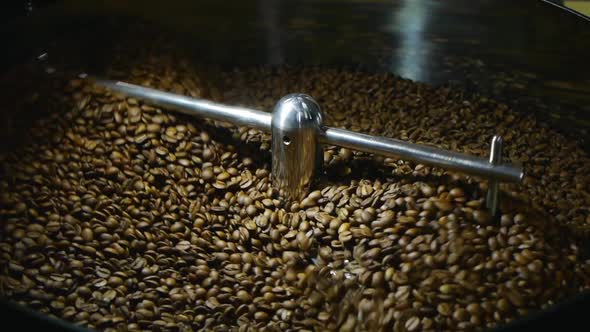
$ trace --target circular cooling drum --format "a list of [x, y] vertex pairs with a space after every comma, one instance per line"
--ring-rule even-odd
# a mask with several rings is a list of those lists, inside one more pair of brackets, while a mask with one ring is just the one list
[[[29, 15], [4, 23], [0, 73], [0, 289], [3, 312], [24, 326], [40, 330], [263, 330], [420, 331], [494, 329], [506, 331], [539, 328], [565, 328], [586, 323], [582, 310], [587, 306], [590, 283], [590, 158], [586, 146], [590, 125], [590, 24], [588, 18], [546, 1], [309, 0], [209, 1], [67, 1], [40, 5], [32, 0]], [[270, 135], [259, 131], [170, 112], [93, 85], [79, 77], [81, 73], [125, 81], [196, 97], [271, 111], [277, 100], [290, 93], [307, 93], [319, 102], [328, 125], [488, 157], [491, 136], [498, 134], [504, 138], [504, 160], [524, 166], [526, 176], [521, 184], [502, 184], [501, 215], [493, 216], [485, 209], [486, 179], [395, 159], [379, 157], [331, 146], [324, 147], [324, 166], [310, 194], [301, 201], [286, 201], [270, 185]]]

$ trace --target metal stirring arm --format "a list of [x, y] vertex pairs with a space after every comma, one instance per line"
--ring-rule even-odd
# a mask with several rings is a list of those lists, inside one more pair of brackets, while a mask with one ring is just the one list
[[[498, 183], [502, 181], [519, 182], [523, 179], [524, 173], [521, 167], [502, 163], [496, 151], [491, 160], [389, 138], [372, 136], [343, 129], [322, 126], [323, 115], [319, 105], [309, 96], [302, 94], [292, 94], [284, 97], [276, 105], [272, 114], [253, 109], [225, 105], [206, 100], [192, 98], [123, 82], [95, 79], [95, 83], [109, 89], [144, 101], [158, 106], [174, 110], [188, 115], [199, 116], [272, 132], [272, 164], [273, 185], [277, 187], [282, 195], [294, 199], [302, 199], [309, 191], [313, 179], [322, 161], [321, 144], [329, 144], [380, 155], [404, 159], [490, 178], [490, 189], [487, 200], [487, 206], [495, 213], [497, 209], [498, 199]], [[492, 150], [501, 152], [501, 138], [494, 137]]]

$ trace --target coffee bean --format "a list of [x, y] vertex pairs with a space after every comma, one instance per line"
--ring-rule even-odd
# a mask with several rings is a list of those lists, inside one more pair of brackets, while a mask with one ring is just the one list
[[159, 132], [161, 127], [160, 124], [156, 123], [151, 123], [146, 126], [146, 130], [151, 133]]
[[444, 212], [447, 212], [453, 209], [453, 208], [452, 204], [448, 201], [444, 200], [438, 200], [434, 201], [434, 206], [435, 204], [436, 208]]
[[185, 228], [183, 224], [179, 222], [175, 222], [170, 228], [170, 231], [174, 233], [181, 232], [185, 229], [183, 228]]
[[479, 304], [477, 303], [469, 303], [471, 304], [467, 305], [466, 309], [470, 314], [474, 315], [478, 315], [481, 313], [481, 309]]
[[252, 205], [248, 205], [246, 209], [246, 213], [250, 216], [254, 216], [257, 212], [257, 210], [256, 206], [251, 204]]
[[449, 191], [449, 195], [454, 198], [463, 197], [465, 194], [462, 188], [455, 187], [457, 188], [454, 188]]
[[207, 168], [202, 171], [201, 175], [203, 178], [203, 179], [207, 181], [213, 178], [214, 174], [212, 169], [211, 168]]
[[117, 276], [110, 276], [108, 280], [108, 285], [112, 287], [116, 287], [123, 284], [123, 282], [124, 282], [122, 278]]
[[444, 316], [447, 316], [451, 315], [451, 310], [450, 306], [446, 303], [440, 303], [439, 305], [438, 303], [437, 309], [438, 313]]
[[454, 310], [452, 317], [453, 316], [454, 319], [460, 322], [462, 322], [468, 319], [469, 318], [469, 314], [465, 309], [461, 308]]
[[509, 290], [506, 294], [507, 297], [510, 302], [511, 303], [516, 307], [520, 307], [524, 305], [524, 299], [520, 293], [514, 290]]
[[488, 224], [491, 220], [491, 216], [489, 212], [490, 211], [475, 210], [477, 211], [473, 211], [473, 220], [479, 224]]
[[405, 323], [405, 329], [410, 332], [412, 331], [416, 331], [420, 329], [420, 318], [418, 317], [410, 317]]
[[84, 241], [88, 242], [93, 240], [94, 235], [91, 229], [89, 228], [84, 228], [81, 235], [84, 240]]
[[265, 312], [259, 311], [254, 314], [254, 319], [257, 321], [266, 321], [269, 317], [267, 313]]
[[208, 80], [182, 56], [165, 47], [165, 56], [152, 50], [167, 43], [154, 41], [134, 48], [132, 57], [121, 50], [113, 60], [120, 68], [106, 68], [106, 76], [127, 77], [133, 82], [190, 96], [267, 109], [289, 91], [303, 91], [317, 98], [325, 112], [327, 125], [437, 146], [484, 157], [489, 152], [489, 138], [498, 131], [508, 142], [505, 159], [524, 164], [528, 175], [521, 185], [502, 183], [501, 217], [493, 218], [485, 208], [486, 180], [397, 159], [369, 155], [344, 148], [324, 146], [324, 170], [310, 193], [301, 201], [287, 201], [272, 185], [269, 135], [259, 130], [195, 118], [108, 91], [82, 79], [58, 84], [37, 83], [31, 94], [45, 96], [34, 103], [40, 118], [19, 129], [30, 144], [0, 153], [2, 164], [0, 180], [0, 251], [6, 260], [2, 274], [3, 296], [90, 328], [109, 330], [195, 330], [247, 328], [265, 330], [451, 330], [491, 328], [575, 294], [589, 286], [586, 246], [590, 219], [582, 207], [588, 206], [588, 158], [581, 145], [537, 121], [532, 113], [525, 116], [490, 98], [463, 93], [454, 86], [433, 87], [389, 75], [312, 67], [218, 69]]
[[507, 311], [510, 307], [510, 305], [508, 301], [506, 299], [502, 298], [498, 300], [496, 305], [498, 309], [499, 310], [503, 312]]
[[248, 292], [244, 290], [241, 290], [236, 293], [236, 297], [242, 302], [246, 303], [251, 301], [251, 297], [249, 293]]

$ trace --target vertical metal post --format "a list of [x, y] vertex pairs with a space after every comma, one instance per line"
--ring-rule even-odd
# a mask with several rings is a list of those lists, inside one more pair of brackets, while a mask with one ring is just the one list
[[282, 98], [274, 108], [271, 121], [272, 145], [272, 174], [273, 186], [278, 189], [281, 196], [291, 199], [300, 200], [306, 196], [314, 178], [320, 169], [323, 161], [323, 150], [320, 145], [319, 134], [322, 125], [323, 115], [317, 102], [307, 95], [303, 94], [291, 94]]
[[[499, 184], [498, 180], [494, 179], [490, 179], [488, 185], [488, 190], [486, 200], [486, 206], [490, 211], [490, 213], [494, 216], [498, 213], [499, 195]], [[492, 138], [491, 144], [490, 155], [489, 163], [493, 165], [497, 165], [502, 163], [502, 159], [503, 141], [502, 137], [497, 135]]]

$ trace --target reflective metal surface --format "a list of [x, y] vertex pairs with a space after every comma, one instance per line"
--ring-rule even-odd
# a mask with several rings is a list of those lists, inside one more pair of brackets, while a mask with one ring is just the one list
[[165, 107], [189, 115], [197, 115], [220, 121], [229, 122], [241, 126], [245, 126], [268, 131], [271, 126], [269, 114], [261, 111], [247, 108], [223, 105], [207, 100], [196, 99], [149, 88], [118, 81], [113, 81], [97, 79], [93, 79], [97, 84], [118, 92], [144, 100], [158, 106]]
[[297, 200], [303, 199], [308, 193], [314, 178], [318, 173], [323, 159], [323, 153], [318, 136], [322, 124], [323, 116], [319, 105], [309, 96], [302, 94], [291, 94], [282, 98], [276, 105], [272, 114], [271, 130], [272, 134], [272, 168], [273, 186], [278, 189], [281, 196]]
[[[493, 179], [488, 182], [488, 190], [486, 200], [486, 206], [490, 211], [492, 215], [496, 215], [498, 211], [499, 197], [499, 182]], [[502, 163], [503, 139], [499, 136], [493, 136], [491, 143], [490, 156], [489, 163], [492, 165], [499, 165]]]
[[[293, 145], [310, 144], [316, 140], [315, 136], [311, 139], [310, 123], [316, 123], [319, 107], [308, 95], [288, 95], [278, 103], [272, 116], [261, 111], [245, 108], [222, 105], [208, 101], [195, 99], [126, 83], [103, 80], [95, 80], [96, 83], [113, 90], [191, 115], [197, 115], [241, 125], [251, 126], [266, 131], [272, 130], [274, 147], [278, 139], [288, 138], [292, 135], [300, 135], [295, 131], [300, 130], [304, 133], [291, 140]], [[522, 168], [507, 164], [493, 164], [481, 158], [464, 154], [411, 143], [389, 138], [372, 136], [338, 128], [323, 128], [319, 132], [319, 142], [391, 157], [401, 158], [503, 181], [520, 182], [524, 176]], [[273, 166], [284, 156], [286, 164], [298, 159], [300, 163], [316, 159], [311, 156], [303, 156], [303, 147], [288, 151], [277, 150], [279, 156], [275, 156], [273, 148]], [[307, 177], [307, 173], [297, 169], [296, 174]], [[310, 183], [304, 178], [305, 186]], [[287, 154], [293, 152], [293, 156]]]
[[321, 136], [322, 142], [385, 156], [405, 159], [427, 164], [464, 172], [470, 174], [478, 175], [503, 181], [520, 182], [524, 176], [523, 170], [519, 167], [507, 164], [499, 165], [493, 165], [489, 163], [484, 159], [464, 154], [406, 142], [400, 140], [357, 133], [348, 130], [333, 128], [328, 128]]

